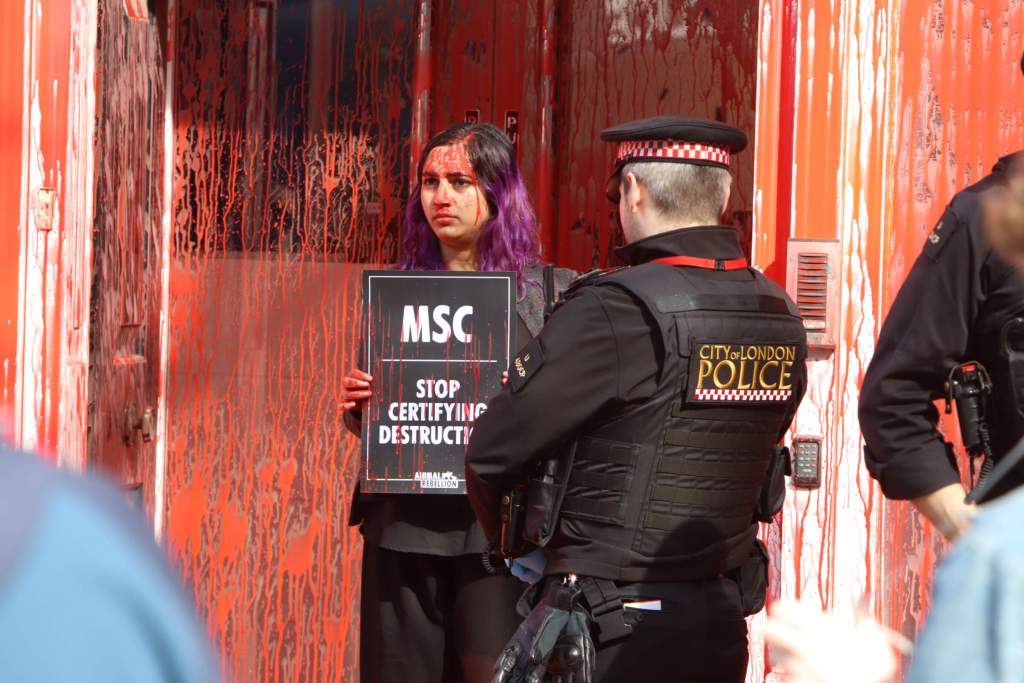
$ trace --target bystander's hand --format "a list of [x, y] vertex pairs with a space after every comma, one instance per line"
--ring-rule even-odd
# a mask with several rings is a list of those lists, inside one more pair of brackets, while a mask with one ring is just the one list
[[373, 379], [371, 375], [359, 369], [352, 369], [342, 380], [342, 392], [341, 405], [342, 409], [348, 411], [352, 410], [361, 411], [367, 399], [372, 396], [371, 383]]
[[787, 683], [894, 683], [897, 666], [896, 649], [905, 650], [910, 646], [901, 636], [886, 629], [865, 615], [846, 615], [826, 614], [813, 605], [792, 600], [780, 600], [771, 607], [766, 632], [772, 664], [784, 669]]
[[964, 503], [965, 493], [963, 487], [959, 484], [951, 484], [925, 496], [910, 501], [918, 511], [931, 521], [947, 540], [953, 541], [966, 531], [972, 517], [977, 513], [977, 505]]

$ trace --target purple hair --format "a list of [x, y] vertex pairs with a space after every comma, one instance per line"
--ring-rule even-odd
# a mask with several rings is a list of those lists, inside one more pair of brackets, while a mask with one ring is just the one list
[[477, 249], [480, 271], [515, 271], [518, 276], [520, 298], [524, 291], [524, 269], [537, 264], [539, 260], [538, 224], [516, 161], [515, 149], [505, 134], [492, 124], [483, 123], [471, 124], [454, 124], [432, 138], [422, 150], [416, 172], [416, 183], [407, 202], [401, 238], [401, 252], [396, 266], [403, 270], [440, 270], [445, 268], [438, 239], [433, 233], [422, 207], [420, 192], [424, 164], [430, 153], [436, 147], [465, 143], [470, 162], [484, 191], [491, 217], [482, 228], [478, 238]]

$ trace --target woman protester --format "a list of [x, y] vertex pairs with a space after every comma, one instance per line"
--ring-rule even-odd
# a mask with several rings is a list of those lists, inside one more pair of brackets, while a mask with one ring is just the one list
[[[524, 584], [512, 576], [488, 574], [481, 560], [487, 542], [464, 496], [439, 495], [361, 494], [356, 490], [349, 523], [359, 524], [364, 538], [361, 621], [361, 679], [363, 683], [474, 682], [490, 680], [494, 661], [519, 624], [515, 606]], [[514, 349], [522, 348], [542, 328], [544, 303], [537, 223], [516, 161], [515, 149], [503, 132], [489, 124], [457, 124], [436, 135], [425, 145], [417, 170], [417, 181], [407, 203], [397, 269], [411, 270], [515, 271], [519, 282]], [[343, 379], [345, 423], [354, 434], [360, 434], [361, 409], [372, 393], [372, 376], [355, 368]], [[555, 269], [555, 290], [560, 294], [575, 275], [570, 270]]]

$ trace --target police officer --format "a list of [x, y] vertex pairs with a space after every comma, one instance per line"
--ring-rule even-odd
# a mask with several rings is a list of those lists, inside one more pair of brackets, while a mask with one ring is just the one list
[[[467, 457], [467, 485], [471, 504], [489, 538], [499, 533], [499, 497], [529, 474], [538, 459], [556, 447], [571, 457], [555, 529], [544, 550], [546, 583], [577, 575], [592, 619], [597, 651], [596, 680], [743, 681], [748, 660], [744, 615], [763, 601], [765, 559], [756, 539], [755, 509], [775, 448], [790, 424], [805, 387], [805, 333], [793, 303], [782, 289], [748, 266], [734, 229], [717, 224], [729, 198], [729, 157], [746, 146], [744, 133], [723, 123], [683, 117], [655, 117], [603, 130], [602, 139], [617, 144], [617, 159], [608, 194], [617, 203], [626, 245], [616, 252], [630, 267], [582, 278], [571, 288], [538, 337], [518, 353], [509, 371], [510, 381], [475, 425]], [[753, 584], [743, 596], [736, 577], [754, 559]]]
[[[993, 381], [986, 409], [991, 454], [997, 462], [1024, 433], [1024, 407], [1019, 398], [1024, 390], [1024, 372], [1019, 359], [1024, 347], [1024, 280], [1004, 259], [994, 253], [984, 233], [983, 204], [1003, 191], [1005, 183], [1024, 161], [1024, 153], [1019, 152], [1000, 159], [990, 175], [955, 195], [931, 233], [892, 305], [880, 333], [875, 354], [865, 374], [861, 392], [859, 416], [864, 437], [866, 466], [888, 498], [910, 500], [949, 540], [957, 537], [965, 528], [974, 508], [964, 503], [965, 493], [953, 452], [936, 429], [938, 413], [933, 401], [943, 396], [952, 369], [967, 361], [979, 361]], [[1024, 467], [1018, 467], [994, 486], [988, 498], [996, 497], [1024, 482]]]

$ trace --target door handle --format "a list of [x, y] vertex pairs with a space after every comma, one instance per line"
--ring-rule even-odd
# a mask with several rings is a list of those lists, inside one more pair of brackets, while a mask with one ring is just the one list
[[146, 407], [138, 418], [133, 421], [130, 416], [131, 414], [130, 408], [125, 407], [125, 423], [124, 438], [126, 445], [132, 445], [135, 440], [135, 431], [139, 432], [144, 443], [149, 443], [153, 441], [156, 429], [155, 410], [151, 407]]
[[143, 442], [148, 443], [153, 440], [155, 433], [155, 422], [154, 409], [150, 407], [146, 407], [143, 412], [136, 425], [136, 429], [140, 432]]

